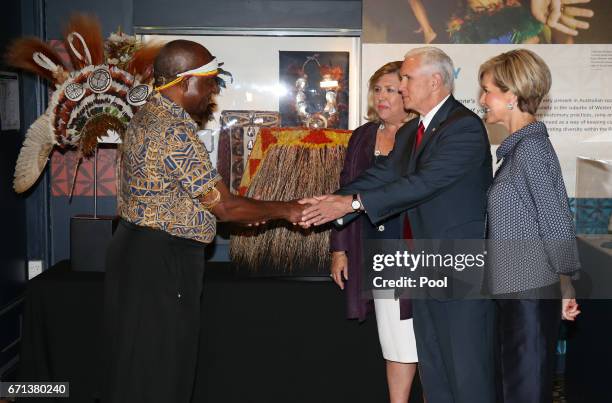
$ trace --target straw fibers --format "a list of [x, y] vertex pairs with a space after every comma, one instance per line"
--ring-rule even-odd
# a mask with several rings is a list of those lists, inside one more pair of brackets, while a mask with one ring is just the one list
[[[260, 198], [262, 200], [279, 200], [286, 201], [311, 196], [331, 193], [338, 189], [340, 175], [345, 153], [344, 145], [335, 144], [326, 146], [278, 145], [270, 148], [248, 190], [247, 196]], [[331, 224], [324, 226], [306, 230], [288, 223], [277, 221], [259, 227], [242, 229], [240, 234], [232, 237], [230, 244], [230, 253], [232, 260], [240, 266], [256, 272], [259, 267], [270, 267], [274, 270], [289, 273], [295, 270], [307, 268], [311, 271], [327, 271], [330, 263], [329, 244]]]

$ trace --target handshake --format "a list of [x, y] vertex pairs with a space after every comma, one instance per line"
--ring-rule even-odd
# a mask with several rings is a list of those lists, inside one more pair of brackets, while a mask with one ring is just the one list
[[200, 203], [214, 215], [218, 221], [234, 222], [240, 224], [251, 226], [258, 226], [270, 220], [282, 219], [305, 228], [313, 226], [319, 226], [355, 211], [352, 206], [354, 196], [328, 195], [316, 196], [288, 201], [263, 201], [256, 195], [252, 197], [247, 197], [232, 195], [223, 182], [218, 182], [213, 189], [199, 198]]
[[[316, 196], [285, 202], [284, 210], [281, 217], [295, 225], [299, 225], [304, 228], [308, 228], [312, 226], [319, 226], [342, 217], [345, 215], [356, 211], [353, 207], [353, 196], [347, 195], [326, 195]], [[255, 225], [261, 224], [257, 222]]]

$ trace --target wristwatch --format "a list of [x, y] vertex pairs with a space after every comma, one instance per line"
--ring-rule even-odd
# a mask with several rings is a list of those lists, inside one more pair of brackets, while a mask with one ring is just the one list
[[352, 198], [351, 206], [354, 211], [357, 212], [361, 210], [362, 205], [358, 198], [358, 195], [353, 193]]

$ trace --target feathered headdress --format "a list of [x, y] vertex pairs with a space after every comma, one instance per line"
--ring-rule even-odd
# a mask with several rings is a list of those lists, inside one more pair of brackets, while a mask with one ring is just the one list
[[29, 128], [16, 164], [14, 186], [15, 192], [22, 193], [29, 189], [42, 173], [52, 149], [56, 145], [62, 148], [77, 148], [83, 158], [91, 156], [96, 149], [98, 140], [112, 130], [122, 137], [129, 122], [139, 106], [145, 103], [151, 91], [152, 65], [161, 44], [143, 45], [134, 37], [121, 33], [113, 34], [104, 42], [98, 19], [85, 15], [74, 15], [65, 29], [64, 42], [72, 63], [71, 69], [51, 46], [37, 38], [23, 38], [16, 41], [10, 46], [6, 55], [7, 64], [36, 74], [50, 81], [55, 88], [46, 111]]

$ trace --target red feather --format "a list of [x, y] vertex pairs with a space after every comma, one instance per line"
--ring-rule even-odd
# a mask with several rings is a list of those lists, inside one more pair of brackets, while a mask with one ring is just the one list
[[8, 48], [5, 57], [5, 61], [8, 65], [31, 72], [45, 78], [53, 83], [58, 83], [57, 78], [53, 76], [53, 73], [35, 63], [33, 59], [33, 53], [39, 52], [45, 55], [54, 63], [60, 66], [66, 71], [68, 70], [58, 53], [48, 44], [36, 37], [28, 37], [15, 40]]
[[[91, 55], [93, 65], [105, 64], [104, 45], [104, 38], [103, 38], [100, 24], [97, 18], [83, 14], [74, 14], [71, 18], [64, 31], [64, 40], [66, 48], [71, 57], [72, 62], [75, 69], [81, 69], [89, 64], [85, 61], [79, 60], [72, 50], [67, 40], [68, 36], [71, 32], [76, 32], [83, 36], [84, 40]], [[82, 44], [77, 38], [73, 38], [72, 44], [81, 55], [85, 58], [85, 53]]]
[[164, 43], [155, 43], [150, 43], [145, 45], [134, 53], [126, 68], [127, 71], [134, 76], [139, 76], [141, 82], [146, 83], [153, 79], [153, 63]]

